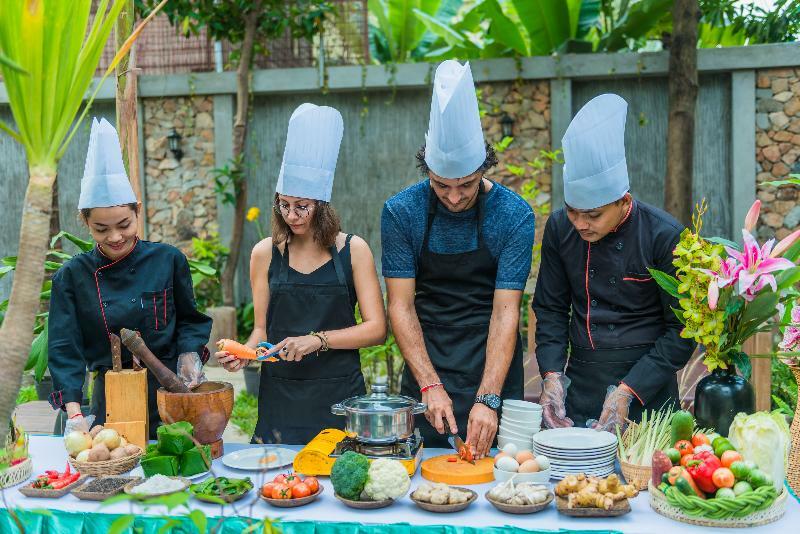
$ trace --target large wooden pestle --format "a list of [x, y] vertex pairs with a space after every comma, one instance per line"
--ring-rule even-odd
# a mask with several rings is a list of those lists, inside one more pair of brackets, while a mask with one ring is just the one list
[[134, 331], [123, 328], [120, 332], [122, 342], [131, 352], [134, 356], [144, 363], [146, 367], [150, 370], [161, 385], [168, 391], [174, 393], [189, 393], [190, 391], [174, 372], [170, 371], [148, 348], [140, 336]]

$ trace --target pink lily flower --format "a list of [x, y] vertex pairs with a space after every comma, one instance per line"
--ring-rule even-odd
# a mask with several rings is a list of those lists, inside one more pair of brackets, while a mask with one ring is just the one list
[[707, 296], [709, 309], [716, 310], [719, 296], [719, 286], [716, 280], [712, 279], [709, 283], [708, 292]]
[[752, 205], [747, 214], [745, 219], [744, 228], [747, 232], [752, 232], [756, 225], [758, 221], [761, 203], [761, 200], [756, 200]]
[[794, 326], [787, 326], [785, 329], [783, 339], [778, 345], [781, 350], [792, 351], [800, 349], [800, 327]]
[[770, 257], [774, 258], [782, 256], [784, 252], [790, 248], [800, 237], [800, 230], [796, 230], [796, 231], [786, 237], [779, 242], [775, 247], [770, 254]]
[[736, 260], [742, 268], [737, 274], [738, 287], [736, 291], [747, 300], [752, 301], [756, 293], [767, 285], [771, 286], [773, 291], [777, 291], [777, 284], [775, 278], [771, 273], [784, 270], [795, 266], [792, 262], [784, 258], [772, 258], [770, 255], [775, 239], [767, 241], [760, 249], [758, 243], [748, 230], [743, 229], [744, 250], [740, 252], [730, 247], [726, 247], [727, 254]]

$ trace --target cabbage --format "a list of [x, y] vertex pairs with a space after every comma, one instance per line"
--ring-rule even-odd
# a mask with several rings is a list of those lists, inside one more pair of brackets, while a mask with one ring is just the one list
[[763, 471], [772, 477], [777, 491], [781, 491], [787, 466], [790, 444], [790, 430], [783, 415], [778, 411], [772, 412], [757, 412], [753, 414], [737, 413], [731, 425], [728, 437], [733, 446], [741, 453], [745, 460], [753, 461]]

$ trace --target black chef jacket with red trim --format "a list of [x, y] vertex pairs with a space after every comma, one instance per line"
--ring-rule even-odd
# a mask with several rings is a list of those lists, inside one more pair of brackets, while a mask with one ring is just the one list
[[[647, 268], [655, 268], [674, 275], [673, 252], [684, 226], [666, 212], [634, 199], [625, 219], [617, 228], [596, 243], [586, 242], [575, 229], [563, 208], [554, 212], [547, 222], [542, 241], [541, 262], [533, 303], [536, 319], [536, 355], [542, 376], [551, 371], [564, 372], [569, 345], [583, 349], [609, 349], [653, 345], [633, 366], [623, 381], [632, 389], [642, 404], [647, 404], [675, 375], [688, 361], [696, 345], [693, 341], [681, 338], [679, 334], [683, 327], [669, 306], [678, 307], [678, 301], [660, 289]], [[608, 384], [597, 384], [605, 389]]]
[[[185, 352], [197, 352], [205, 363], [209, 355], [205, 346], [209, 340], [211, 319], [197, 310], [188, 261], [182, 252], [171, 245], [138, 240], [131, 252], [116, 261], [111, 261], [96, 248], [91, 251], [76, 255], [62, 266], [53, 276], [49, 317], [48, 340], [49, 369], [53, 379], [55, 392], [51, 397], [51, 404], [58, 408], [68, 402], [81, 402], [86, 367], [92, 371], [112, 368], [109, 333], [119, 334], [122, 327], [139, 331], [148, 348], [162, 361], [174, 363], [178, 355]], [[122, 349], [123, 367], [131, 368], [132, 356], [123, 344]]]

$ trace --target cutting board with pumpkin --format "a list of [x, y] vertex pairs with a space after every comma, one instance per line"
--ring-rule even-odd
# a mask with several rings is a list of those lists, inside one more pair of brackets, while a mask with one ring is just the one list
[[489, 457], [476, 460], [475, 465], [460, 458], [458, 454], [453, 453], [430, 458], [422, 462], [420, 467], [421, 473], [424, 478], [433, 482], [443, 483], [460, 486], [486, 483], [494, 480], [493, 467], [493, 459]]

